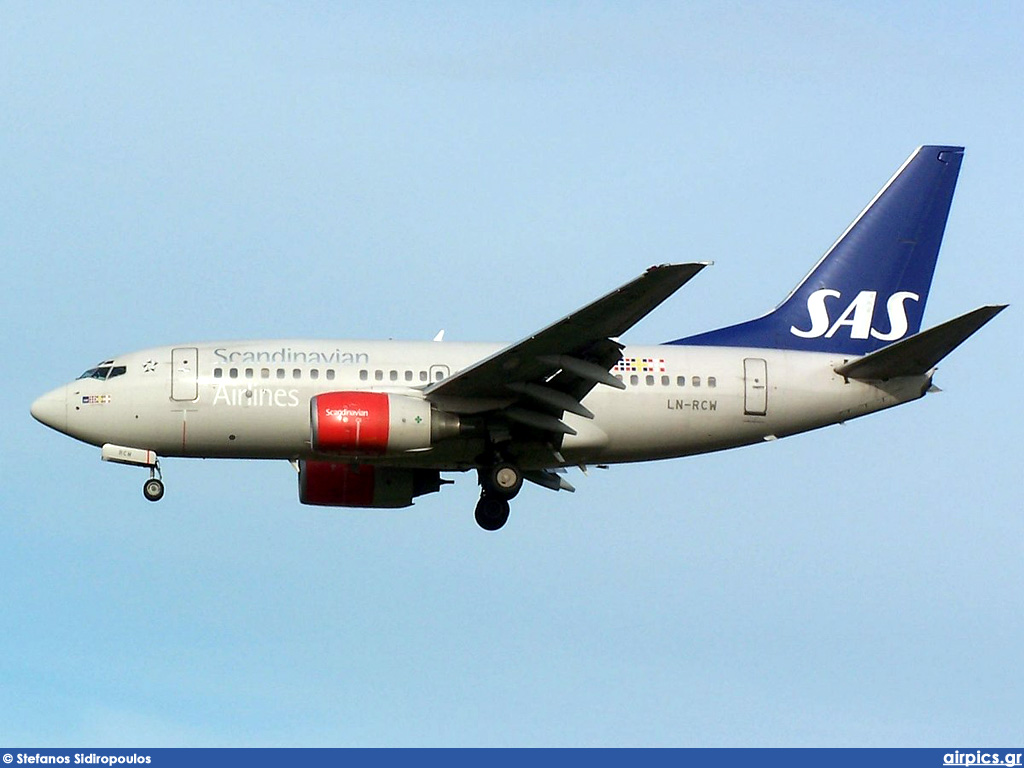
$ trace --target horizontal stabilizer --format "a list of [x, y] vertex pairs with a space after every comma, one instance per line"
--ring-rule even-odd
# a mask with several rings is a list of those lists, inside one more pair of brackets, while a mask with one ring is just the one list
[[904, 376], [924, 375], [946, 356], [1004, 309], [1008, 305], [993, 305], [980, 308], [886, 347], [835, 369], [838, 374], [850, 378], [865, 380], [884, 380]]

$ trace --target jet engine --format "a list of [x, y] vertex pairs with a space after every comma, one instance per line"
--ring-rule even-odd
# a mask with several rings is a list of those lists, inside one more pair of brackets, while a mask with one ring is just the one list
[[398, 468], [316, 461], [300, 461], [299, 466], [299, 498], [301, 503], [310, 505], [375, 508], [397, 508], [410, 506], [415, 497], [439, 491], [442, 483], [438, 470]]
[[342, 391], [321, 394], [311, 398], [311, 445], [316, 452], [352, 455], [384, 455], [426, 449], [439, 440], [459, 434], [460, 422], [458, 416], [438, 411], [426, 400], [405, 395], [372, 392]]

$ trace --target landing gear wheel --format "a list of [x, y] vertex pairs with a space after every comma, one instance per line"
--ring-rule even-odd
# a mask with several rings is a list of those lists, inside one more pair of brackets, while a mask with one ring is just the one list
[[504, 499], [486, 495], [481, 497], [476, 507], [475, 518], [478, 525], [483, 529], [489, 531], [496, 531], [503, 527], [508, 519], [510, 510], [508, 501]]
[[162, 480], [154, 477], [147, 480], [143, 487], [143, 492], [146, 499], [152, 502], [158, 501], [163, 497], [165, 489]]
[[481, 484], [487, 494], [505, 499], [512, 499], [517, 495], [523, 484], [523, 474], [516, 465], [506, 462], [500, 462], [487, 469], [483, 475]]

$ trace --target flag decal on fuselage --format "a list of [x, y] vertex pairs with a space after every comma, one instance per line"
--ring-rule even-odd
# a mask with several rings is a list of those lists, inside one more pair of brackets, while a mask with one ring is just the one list
[[611, 369], [611, 373], [666, 373], [666, 368], [665, 359], [655, 358], [642, 358], [632, 357], [630, 358], [623, 358]]

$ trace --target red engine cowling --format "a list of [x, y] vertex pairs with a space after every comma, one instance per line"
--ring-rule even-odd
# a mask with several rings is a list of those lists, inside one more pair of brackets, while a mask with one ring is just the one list
[[438, 491], [442, 484], [438, 470], [396, 468], [314, 461], [301, 461], [299, 469], [299, 499], [302, 504], [325, 506], [392, 508], [409, 507], [416, 496]]
[[431, 407], [428, 401], [407, 396], [374, 392], [343, 391], [320, 394], [311, 399], [311, 441], [313, 449], [318, 452], [354, 455], [380, 455], [427, 448], [431, 445]]

